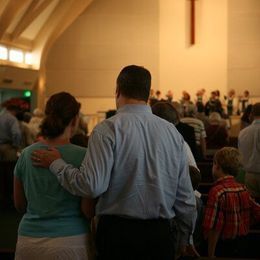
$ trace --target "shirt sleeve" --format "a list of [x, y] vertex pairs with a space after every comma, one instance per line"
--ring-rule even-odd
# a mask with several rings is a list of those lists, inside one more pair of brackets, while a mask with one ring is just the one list
[[84, 197], [90, 197], [94, 198], [97, 197], [106, 191], [108, 187], [112, 168], [114, 163], [113, 146], [112, 140], [97, 131], [93, 131], [88, 144], [88, 150], [79, 169], [74, 167], [73, 165], [70, 165], [61, 159], [55, 160], [50, 166], [50, 170], [57, 176], [58, 180], [63, 187], [72, 194]]
[[185, 152], [184, 145], [182, 149], [184, 154], [182, 158], [179, 177], [175, 203], [174, 208], [179, 227], [180, 235], [180, 244], [182, 245], [193, 244], [192, 236], [195, 226], [197, 216], [196, 205], [196, 201], [189, 174], [187, 159]]
[[209, 193], [207, 202], [204, 213], [203, 228], [204, 235], [207, 239], [208, 234], [211, 229], [216, 229], [217, 231], [221, 231], [224, 223], [224, 216], [221, 205], [221, 201], [218, 195], [217, 189], [212, 188]]

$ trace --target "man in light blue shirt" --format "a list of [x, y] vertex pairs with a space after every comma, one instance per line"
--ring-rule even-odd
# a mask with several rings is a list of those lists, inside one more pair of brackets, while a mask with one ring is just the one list
[[190, 179], [183, 138], [172, 124], [152, 114], [151, 108], [147, 104], [151, 83], [151, 76], [149, 71], [140, 66], [132, 65], [124, 68], [120, 73], [117, 79], [116, 101], [117, 109], [117, 114], [97, 125], [90, 136], [87, 153], [80, 168], [78, 169], [66, 163], [61, 157], [58, 151], [52, 148], [48, 151], [44, 150], [36, 151], [32, 157], [36, 166], [48, 167], [55, 174], [63, 187], [73, 194], [81, 196], [88, 196], [99, 199], [96, 208], [96, 215], [100, 217], [97, 229], [97, 243], [98, 259], [160, 259], [169, 260], [174, 258], [174, 250], [172, 229], [170, 220], [175, 216], [181, 220], [182, 249], [192, 249], [192, 234], [196, 219], [196, 203]]
[[252, 196], [260, 198], [260, 103], [253, 104], [252, 113], [253, 120], [252, 124], [240, 131], [238, 139], [238, 144], [239, 150], [242, 156], [242, 160], [244, 168], [246, 172], [245, 177], [245, 183], [250, 192]]

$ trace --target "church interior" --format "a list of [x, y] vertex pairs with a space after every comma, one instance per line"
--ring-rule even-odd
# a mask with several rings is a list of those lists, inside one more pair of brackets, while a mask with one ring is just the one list
[[[85, 133], [89, 136], [96, 125], [108, 117], [109, 112], [116, 110], [115, 96], [117, 75], [123, 67], [133, 64], [145, 67], [151, 72], [152, 78], [151, 89], [155, 98], [182, 104], [186, 93], [190, 103], [196, 104], [200, 91], [204, 91], [203, 102], [207, 102], [215, 91], [221, 93], [218, 97], [223, 107], [229, 138], [229, 145], [237, 148], [237, 140], [241, 127], [241, 117], [245, 110], [243, 106], [245, 92], [248, 92], [247, 104], [254, 104], [260, 102], [260, 0], [103, 0], [0, 0], [0, 105], [12, 99], [23, 103], [28, 113], [32, 114], [37, 109], [43, 111], [48, 100], [55, 93], [65, 91], [73, 95], [81, 105], [80, 112], [87, 128]], [[12, 172], [15, 165], [0, 161], [0, 259], [14, 259], [15, 246], [17, 237], [17, 228], [21, 217], [12, 206]], [[203, 175], [199, 191], [206, 198], [213, 181], [211, 175], [212, 161], [199, 161], [198, 167]], [[259, 259], [260, 253], [258, 246], [260, 239], [260, 225], [252, 227], [250, 233], [248, 258]], [[233, 95], [232, 113], [228, 112], [228, 96], [231, 91]], [[208, 259], [205, 254], [201, 259]]]

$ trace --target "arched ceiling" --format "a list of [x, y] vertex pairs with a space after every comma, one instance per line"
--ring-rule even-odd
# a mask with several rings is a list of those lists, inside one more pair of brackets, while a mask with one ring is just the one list
[[16, 47], [33, 53], [37, 61], [34, 67], [39, 68], [43, 65], [44, 59], [48, 50], [55, 41], [66, 28], [83, 12], [92, 1], [93, 0], [0, 0], [0, 43], [8, 47]]

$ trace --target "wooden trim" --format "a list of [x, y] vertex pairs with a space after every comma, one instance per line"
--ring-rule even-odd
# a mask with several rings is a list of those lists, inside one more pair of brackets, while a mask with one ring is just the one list
[[19, 37], [20, 38], [15, 41], [12, 41], [11, 38], [11, 34], [7, 34], [7, 32], [3, 37], [3, 38], [0, 42], [0, 44], [6, 45], [7, 47], [11, 46], [12, 47], [21, 49], [25, 51], [32, 51], [33, 41], [25, 38]]
[[0, 18], [0, 40], [2, 39], [8, 28], [13, 20], [15, 16], [19, 11], [29, 0], [18, 0], [20, 1], [14, 0], [10, 0], [5, 9], [3, 13]]
[[190, 43], [191, 45], [195, 44], [195, 0], [190, 0], [191, 2], [190, 17]]
[[40, 73], [38, 91], [37, 99], [38, 107], [44, 107], [46, 82], [46, 70], [45, 65], [48, 52], [53, 44], [59, 37], [78, 17], [89, 5], [93, 0], [68, 0], [66, 1], [60, 1], [53, 12], [50, 17], [41, 30], [34, 42], [34, 51], [41, 54], [40, 69]]
[[12, 62], [8, 60], [0, 60], [0, 66], [5, 66], [18, 68], [27, 69], [34, 70], [38, 70], [31, 65], [28, 65], [24, 63], [20, 63]]
[[53, 0], [44, 0], [38, 7], [39, 0], [33, 0], [24, 14], [19, 23], [18, 23], [11, 36], [12, 40], [16, 40], [24, 31], [35, 19], [36, 18], [46, 9]]

